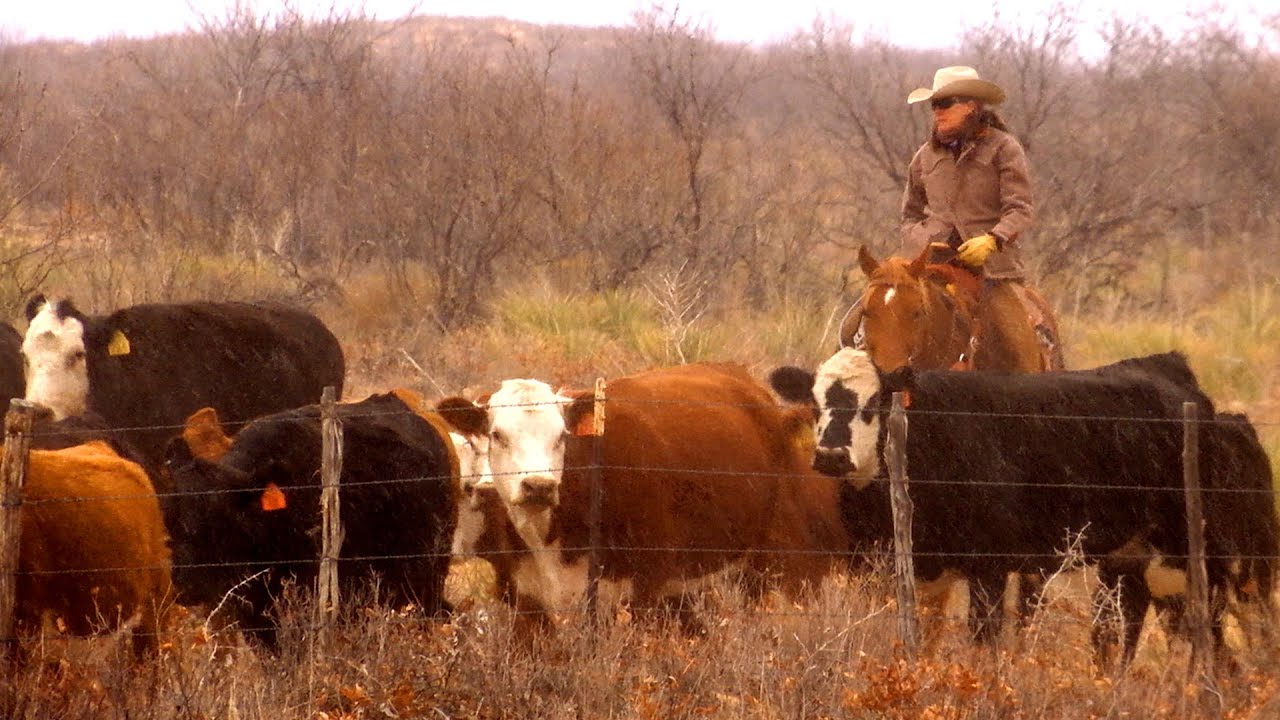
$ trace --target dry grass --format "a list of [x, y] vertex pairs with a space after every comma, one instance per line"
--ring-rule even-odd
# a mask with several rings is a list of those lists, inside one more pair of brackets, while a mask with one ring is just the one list
[[1095, 673], [1087, 643], [1089, 613], [1065, 591], [1023, 632], [1008, 632], [997, 650], [971, 646], [957, 627], [945, 628], [936, 644], [910, 660], [898, 643], [892, 592], [882, 574], [832, 578], [804, 605], [773, 598], [762, 607], [748, 607], [731, 584], [718, 584], [695, 604], [706, 620], [706, 634], [693, 638], [662, 621], [640, 621], [615, 608], [591, 624], [579, 613], [560, 618], [555, 637], [527, 642], [513, 634], [511, 611], [491, 601], [478, 599], [447, 622], [431, 622], [411, 610], [352, 610], [323, 645], [304, 625], [311, 612], [306, 600], [290, 593], [280, 616], [287, 630], [279, 655], [235, 644], [231, 632], [211, 635], [192, 619], [176, 630], [158, 657], [135, 663], [108, 638], [91, 657], [30, 664], [9, 675], [3, 683], [3, 712], [10, 718], [394, 718], [398, 717], [569, 718], [1175, 718], [1200, 716], [1203, 704], [1221, 702], [1226, 718], [1274, 717], [1280, 709], [1276, 648], [1244, 653], [1241, 673], [1221, 677], [1214, 695], [1186, 678], [1187, 650], [1183, 642], [1148, 639], [1134, 667], [1119, 677]]

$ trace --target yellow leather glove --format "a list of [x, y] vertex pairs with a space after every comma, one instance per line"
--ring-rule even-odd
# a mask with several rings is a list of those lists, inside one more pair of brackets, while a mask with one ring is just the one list
[[965, 240], [957, 249], [956, 260], [972, 268], [978, 268], [984, 265], [989, 255], [997, 250], [999, 246], [997, 238], [989, 233]]

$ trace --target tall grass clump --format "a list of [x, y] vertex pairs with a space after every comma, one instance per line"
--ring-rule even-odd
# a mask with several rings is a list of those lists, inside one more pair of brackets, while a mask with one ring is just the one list
[[1215, 400], [1224, 403], [1250, 404], [1266, 401], [1268, 392], [1275, 387], [1280, 367], [1280, 300], [1273, 284], [1250, 284], [1227, 291], [1216, 299], [1184, 314], [1172, 316], [1150, 312], [1117, 319], [1092, 320], [1081, 317], [1065, 328], [1069, 364], [1074, 367], [1090, 367], [1124, 358], [1172, 350], [1184, 352], [1204, 387]]

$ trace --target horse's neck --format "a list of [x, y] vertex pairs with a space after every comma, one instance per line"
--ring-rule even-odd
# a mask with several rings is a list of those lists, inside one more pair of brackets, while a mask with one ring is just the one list
[[956, 303], [960, 311], [970, 318], [975, 318], [982, 291], [982, 281], [980, 277], [971, 272], [951, 265], [938, 264], [928, 266], [926, 272], [926, 283], [948, 294]]
[[977, 298], [966, 296], [966, 292], [950, 284], [931, 279], [922, 281], [929, 306], [926, 316], [930, 324], [927, 335], [931, 338], [927, 353], [921, 353], [919, 367], [948, 368], [960, 362], [970, 351], [971, 338], [976, 326], [975, 310]]

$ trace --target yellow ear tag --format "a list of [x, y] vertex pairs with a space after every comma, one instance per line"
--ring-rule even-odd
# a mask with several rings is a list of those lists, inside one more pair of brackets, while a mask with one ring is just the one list
[[112, 334], [107, 347], [109, 356], [117, 356], [129, 354], [131, 350], [129, 340], [122, 331], [117, 330]]
[[945, 288], [948, 294], [955, 296], [956, 294], [956, 285], [952, 283], [947, 283]]

